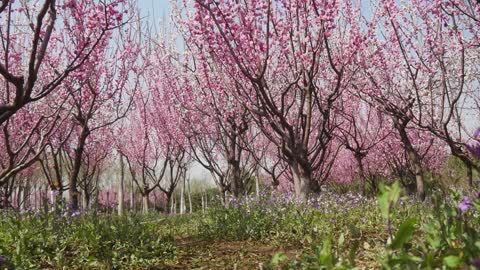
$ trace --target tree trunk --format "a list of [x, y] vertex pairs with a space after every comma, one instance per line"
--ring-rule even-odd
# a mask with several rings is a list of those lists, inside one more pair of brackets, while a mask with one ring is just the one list
[[170, 199], [170, 214], [175, 214], [176, 210], [176, 205], [174, 204], [176, 204], [174, 196], [171, 196]]
[[82, 194], [81, 199], [82, 197], [82, 204], [83, 210], [87, 210], [88, 206], [87, 200], [87, 196], [85, 190]]
[[147, 214], [149, 210], [148, 207], [149, 209], [149, 200], [148, 202], [149, 197], [149, 193], [143, 193], [142, 196], [142, 212], [143, 214]]
[[467, 178], [469, 186], [469, 187], [473, 188], [474, 187], [473, 178], [473, 166], [471, 164], [467, 164]]
[[189, 212], [190, 214], [193, 213], [192, 202], [191, 196], [191, 192], [190, 179], [188, 179], [188, 192], [189, 208]]
[[228, 168], [231, 188], [231, 192], [232, 192], [235, 198], [237, 198], [243, 194], [243, 187], [241, 179], [241, 175], [239, 163], [233, 157], [228, 163]]
[[239, 198], [243, 193], [244, 190], [242, 180], [241, 182], [240, 162], [237, 156], [241, 154], [240, 149], [237, 149], [237, 137], [234, 133], [229, 138], [229, 142], [227, 152], [228, 173], [227, 177], [229, 178], [230, 182], [230, 190], [233, 194], [235, 198]]
[[255, 178], [255, 193], [257, 198], [261, 197], [260, 196], [259, 190], [260, 191], [259, 179], [260, 173], [259, 175], [259, 171], [257, 168]]
[[31, 188], [30, 181], [31, 180], [27, 179], [25, 185], [23, 189], [23, 202], [21, 206], [21, 210], [25, 210], [29, 208], [30, 208], [31, 202]]
[[360, 180], [361, 180], [362, 189], [362, 193], [365, 197], [367, 195], [366, 192], [366, 179], [364, 171], [363, 162], [363, 158], [361, 154], [354, 154], [356, 159], [359, 171]]
[[395, 126], [399, 133], [402, 142], [406, 151], [408, 159], [414, 168], [414, 172], [416, 181], [416, 191], [417, 195], [422, 201], [425, 200], [425, 196], [426, 196], [425, 192], [424, 181], [423, 170], [420, 157], [416, 150], [414, 148], [407, 134], [406, 129], [406, 122], [399, 124], [398, 119], [394, 119]]
[[18, 185], [16, 189], [15, 196], [16, 197], [15, 201], [17, 209], [20, 209], [22, 202], [22, 198], [21, 200], [22, 194], [21, 196], [22, 190], [22, 189], [21, 185]]
[[153, 203], [153, 209], [156, 210], [157, 208], [157, 194], [154, 190], [153, 195], [153, 200], [154, 198]]
[[290, 165], [291, 172], [293, 177], [295, 194], [298, 198], [305, 199], [312, 193], [316, 190], [314, 186], [313, 182], [311, 178], [311, 173], [300, 165], [297, 161], [292, 161]]
[[78, 179], [80, 171], [81, 166], [82, 158], [87, 137], [88, 137], [89, 133], [88, 127], [84, 126], [78, 140], [78, 144], [75, 150], [73, 166], [72, 172], [70, 176], [69, 185], [69, 198], [72, 209], [77, 210], [79, 207], [79, 197], [78, 199], [79, 193], [77, 187]]
[[226, 207], [228, 206], [227, 203], [228, 203], [227, 200], [227, 195], [226, 195], [227, 193], [226, 188], [225, 186], [221, 186], [220, 189], [221, 196], [222, 200], [222, 204]]
[[131, 179], [130, 194], [130, 207], [131, 211], [135, 212], [135, 188], [134, 181], [135, 180]]
[[53, 209], [55, 204], [56, 206], [56, 196], [55, 192], [56, 193], [54, 189], [50, 188], [49, 190], [50, 196], [50, 203], [52, 206]]
[[48, 185], [45, 185], [43, 200], [46, 205], [47, 208], [52, 205], [50, 205], [50, 200], [48, 195], [49, 191], [52, 191], [50, 190]]
[[185, 190], [185, 177], [183, 180], [183, 184], [181, 188], [180, 197], [180, 215], [185, 214], [185, 208], [186, 210], [185, 201], [185, 194], [184, 196]]
[[124, 164], [123, 157], [124, 156], [120, 155], [120, 173], [121, 173], [120, 177], [120, 181], [118, 189], [118, 207], [117, 212], [118, 210], [118, 214], [120, 217], [123, 213], [124, 209]]

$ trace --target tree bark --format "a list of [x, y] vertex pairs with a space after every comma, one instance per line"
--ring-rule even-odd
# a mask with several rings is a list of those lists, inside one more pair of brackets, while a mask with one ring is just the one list
[[414, 148], [407, 134], [406, 130], [406, 126], [407, 122], [399, 123], [399, 120], [394, 118], [394, 123], [396, 128], [399, 133], [401, 140], [403, 144], [409, 160], [412, 165], [413, 165], [416, 182], [416, 191], [417, 195], [422, 201], [425, 200], [426, 195], [425, 191], [423, 170], [420, 157], [416, 150]]
[[148, 201], [149, 197], [149, 193], [143, 193], [142, 196], [142, 212], [143, 214], [147, 214], [149, 210], [148, 207], [149, 209], [149, 203]]
[[22, 189], [21, 185], [18, 185], [16, 189], [15, 196], [16, 197], [15, 201], [17, 209], [20, 209], [20, 207], [22, 203], [21, 197]]
[[185, 207], [186, 209], [185, 202], [185, 194], [184, 196], [185, 190], [185, 177], [183, 180], [183, 184], [181, 188], [180, 197], [180, 215], [185, 214]]
[[294, 185], [295, 194], [298, 198], [305, 199], [312, 193], [316, 190], [313, 182], [311, 178], [311, 174], [309, 170], [302, 167], [299, 162], [293, 160], [290, 164], [290, 168], [292, 173]]
[[467, 164], [467, 178], [469, 186], [469, 187], [473, 188], [474, 187], [473, 178], [473, 166], [469, 164]]
[[239, 164], [240, 163], [233, 158], [228, 161], [228, 168], [230, 180], [231, 190], [235, 198], [237, 198], [243, 194], [243, 188], [241, 176], [241, 172]]
[[168, 208], [167, 206], [168, 210], [169, 208], [168, 212], [169, 214], [173, 214], [173, 207], [174, 203], [173, 201], [173, 197], [167, 195]]
[[191, 192], [190, 179], [188, 179], [188, 192], [189, 208], [189, 212], [190, 214], [193, 213], [192, 201], [191, 196]]
[[86, 140], [89, 134], [89, 130], [88, 127], [84, 126], [78, 140], [78, 144], [76, 150], [75, 148], [75, 153], [73, 167], [69, 183], [69, 198], [71, 206], [73, 210], [77, 210], [79, 207], [79, 197], [78, 199], [79, 193], [77, 187], [78, 183], [78, 179], [80, 171], [83, 153]]
[[82, 194], [82, 204], [83, 210], [87, 210], [88, 208], [87, 193], [85, 190]]
[[366, 192], [366, 179], [364, 171], [363, 162], [363, 157], [360, 153], [358, 154], [354, 154], [356, 159], [358, 168], [359, 170], [359, 174], [362, 186], [362, 193], [365, 197], [367, 195]]
[[133, 178], [131, 179], [130, 194], [130, 210], [134, 212], [135, 210], [135, 186]]
[[118, 207], [117, 212], [118, 210], [118, 214], [120, 217], [123, 213], [124, 209], [124, 175], [125, 177], [124, 170], [124, 164], [123, 157], [124, 156], [120, 155], [120, 171], [121, 175], [120, 176], [120, 180], [118, 192]]
[[256, 198], [259, 198], [260, 196], [260, 189], [259, 180], [260, 174], [258, 169], [256, 170], [255, 181], [255, 190]]

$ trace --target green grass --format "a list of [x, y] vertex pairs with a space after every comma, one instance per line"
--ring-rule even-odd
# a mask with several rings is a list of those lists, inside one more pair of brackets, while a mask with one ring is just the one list
[[379, 200], [351, 194], [324, 193], [319, 197], [303, 203], [282, 194], [264, 194], [260, 197], [231, 201], [227, 208], [218, 203], [207, 210], [180, 216], [168, 216], [158, 213], [146, 215], [130, 214], [120, 217], [110, 214], [87, 213], [74, 217], [62, 213], [60, 209], [53, 211], [45, 209], [38, 213], [3, 213], [0, 225], [0, 260], [7, 260], [1, 267], [24, 269], [181, 269], [189, 268], [208, 269], [236, 268], [241, 269], [373, 269], [475, 269], [475, 260], [480, 258], [480, 200], [471, 196], [471, 204], [464, 213], [457, 207], [464, 198], [454, 191], [450, 197], [434, 196], [422, 204], [402, 195], [398, 187], [383, 187]]

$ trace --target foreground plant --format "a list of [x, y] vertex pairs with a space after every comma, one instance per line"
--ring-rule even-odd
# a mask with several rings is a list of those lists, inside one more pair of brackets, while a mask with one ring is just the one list
[[89, 214], [79, 215], [75, 213], [58, 214], [59, 212], [47, 210], [39, 213], [29, 212], [22, 215], [13, 213], [4, 214], [0, 226], [0, 266], [21, 269], [37, 269], [41, 268], [60, 269], [64, 268], [75, 269], [89, 269], [134, 268], [161, 265], [174, 259], [176, 251], [170, 235], [161, 233], [157, 228], [156, 221], [149, 216], [137, 216], [133, 215], [120, 217], [116, 216]]

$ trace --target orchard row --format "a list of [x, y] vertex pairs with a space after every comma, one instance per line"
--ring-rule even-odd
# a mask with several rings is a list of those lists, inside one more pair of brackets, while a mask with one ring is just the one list
[[[189, 169], [195, 161], [210, 173], [222, 195], [242, 196], [250, 191], [253, 185], [294, 192], [297, 197], [305, 198], [332, 183], [358, 183], [363, 193], [376, 192], [380, 181], [399, 179], [410, 192], [423, 199], [442, 174], [442, 169], [449, 158], [454, 157], [466, 167], [466, 184], [475, 185], [474, 176], [480, 169], [477, 159], [480, 155], [480, 103], [480, 3], [472, 0], [355, 1], [345, 0], [194, 0], [172, 3], [171, 24], [155, 26], [139, 14], [136, 1], [45, 0], [34, 3], [1, 0], [0, 95], [0, 182], [2, 207], [19, 207], [21, 199], [27, 201], [34, 186], [46, 186], [57, 194], [68, 192], [68, 199], [74, 209], [80, 208], [80, 197], [86, 206], [107, 184], [118, 189], [119, 200], [123, 202], [127, 177], [144, 199], [144, 209], [148, 209], [148, 196], [159, 191], [169, 203], [178, 184], [189, 176]], [[101, 180], [114, 164], [119, 164], [117, 180], [106, 182]]]

